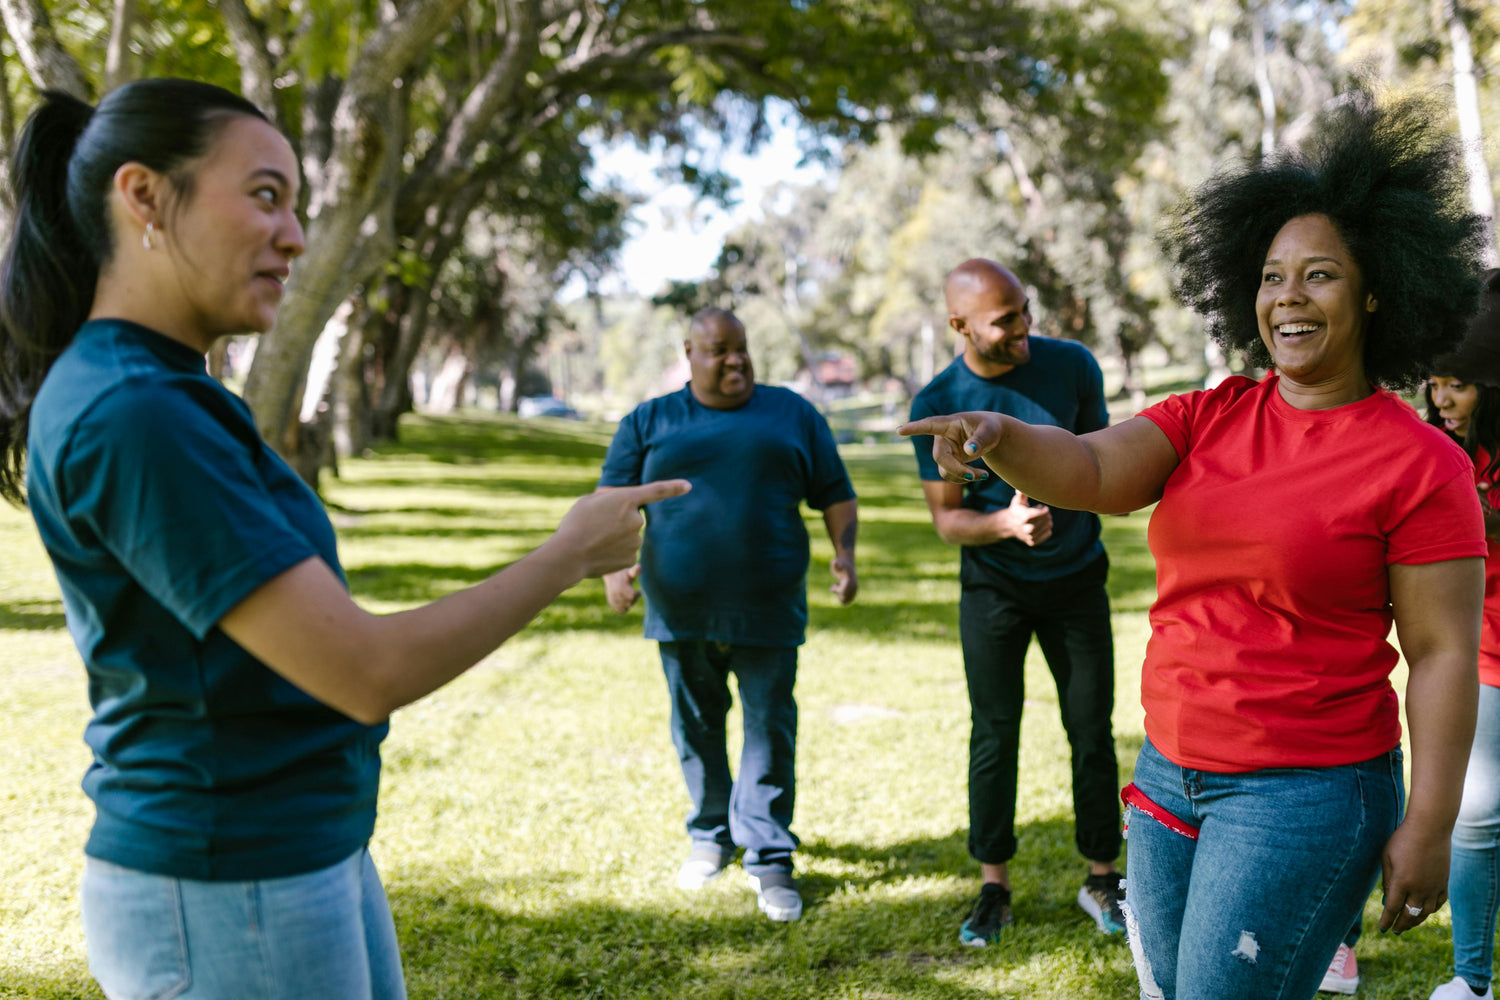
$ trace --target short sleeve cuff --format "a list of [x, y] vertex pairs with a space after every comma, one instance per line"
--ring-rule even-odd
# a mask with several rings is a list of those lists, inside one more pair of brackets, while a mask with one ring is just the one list
[[262, 585], [289, 569], [319, 554], [311, 545], [290, 540], [269, 551], [259, 553], [224, 571], [215, 578], [216, 586], [206, 593], [180, 620], [200, 642], [226, 614]]

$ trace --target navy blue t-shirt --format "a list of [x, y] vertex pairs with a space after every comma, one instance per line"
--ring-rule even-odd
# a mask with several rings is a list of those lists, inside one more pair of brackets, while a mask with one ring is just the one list
[[[1099, 366], [1089, 351], [1079, 343], [1033, 335], [1030, 339], [1031, 360], [996, 378], [985, 378], [974, 373], [960, 356], [918, 393], [912, 404], [911, 419], [979, 410], [1009, 415], [1031, 424], [1054, 425], [1081, 435], [1109, 425]], [[1092, 513], [1053, 508], [1053, 535], [1034, 548], [1009, 537], [989, 545], [962, 547], [964, 564], [1024, 580], [1054, 580], [1083, 569], [1103, 554], [1098, 517]], [[964, 485], [963, 507], [986, 513], [1009, 506], [1015, 490], [993, 474], [987, 481]], [[924, 480], [942, 480], [931, 454], [932, 437], [913, 437], [920, 477]], [[971, 465], [984, 467], [977, 458]]]
[[799, 505], [803, 500], [819, 511], [855, 495], [825, 420], [810, 403], [790, 390], [757, 384], [749, 401], [734, 410], [717, 410], [700, 405], [689, 388], [644, 402], [621, 421], [607, 454], [599, 486], [614, 487], [680, 477], [693, 483], [691, 493], [649, 505], [641, 557], [641, 587], [646, 599], [645, 637], [660, 641], [707, 640], [752, 646], [789, 647], [803, 643], [807, 618], [805, 582], [809, 559], [809, 541]]
[[298, 874], [329, 866], [361, 848], [373, 833], [384, 723], [367, 727], [318, 702], [255, 659], [215, 626], [222, 616], [261, 584], [309, 557], [320, 557], [342, 577], [332, 527], [317, 497], [259, 436], [247, 406], [207, 374], [201, 353], [131, 322], [104, 320], [86, 323], [47, 375], [30, 414], [27, 472], [29, 504], [60, 584], [69, 629], [86, 666], [94, 715], [84, 734], [95, 757], [82, 782], [98, 811], [85, 853], [126, 867], [198, 880], [245, 880]]

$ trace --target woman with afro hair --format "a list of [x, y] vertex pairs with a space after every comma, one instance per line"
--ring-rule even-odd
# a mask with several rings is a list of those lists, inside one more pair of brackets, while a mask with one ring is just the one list
[[[1127, 422], [1081, 436], [987, 412], [933, 417], [902, 427], [904, 434], [934, 434], [934, 456], [947, 479], [960, 483], [995, 472], [1016, 489], [1049, 505], [1119, 514], [1155, 503], [1148, 534], [1159, 577], [1141, 683], [1147, 740], [1128, 788], [1127, 920], [1144, 997], [1305, 1000], [1314, 996], [1333, 956], [1383, 872], [1382, 930], [1402, 932], [1424, 921], [1447, 897], [1449, 846], [1474, 726], [1485, 538], [1471, 462], [1445, 434], [1423, 422], [1392, 390], [1415, 390], [1435, 357], [1454, 348], [1476, 306], [1482, 225], [1463, 205], [1461, 151], [1432, 104], [1419, 98], [1383, 103], [1356, 92], [1324, 115], [1307, 147], [1216, 176], [1194, 194], [1167, 227], [1162, 243], [1177, 269], [1180, 295], [1203, 315], [1212, 338], [1272, 372], [1261, 381], [1235, 376], [1210, 390], [1170, 397]], [[1388, 678], [1399, 657], [1389, 638], [1392, 625], [1409, 670], [1407, 705], [1412, 757], [1409, 800], [1404, 785], [1398, 698]]]

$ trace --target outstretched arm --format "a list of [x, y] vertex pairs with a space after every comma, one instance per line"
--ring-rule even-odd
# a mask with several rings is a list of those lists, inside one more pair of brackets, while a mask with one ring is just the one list
[[[1389, 571], [1391, 598], [1398, 639], [1410, 673], [1406, 692], [1411, 758], [1411, 785], [1404, 819], [1386, 845], [1382, 859], [1385, 906], [1380, 922], [1381, 930], [1405, 931], [1437, 910], [1447, 897], [1450, 839], [1459, 808], [1477, 712], [1478, 683], [1476, 666], [1484, 587], [1484, 561], [1474, 558], [1419, 565], [1392, 565]], [[1420, 908], [1416, 915], [1405, 909], [1409, 905]]]
[[371, 724], [450, 681], [516, 633], [562, 592], [583, 579], [633, 565], [640, 543], [641, 505], [687, 492], [688, 483], [675, 479], [586, 496], [575, 503], [552, 537], [530, 554], [478, 584], [421, 607], [388, 615], [375, 615], [358, 608], [326, 562], [311, 557], [262, 584], [221, 619], [218, 626], [240, 646], [307, 693], [356, 720]]
[[823, 512], [824, 523], [835, 550], [835, 556], [830, 565], [834, 580], [829, 589], [845, 606], [854, 600], [858, 587], [855, 559], [855, 546], [858, 528], [857, 499], [851, 499], [830, 505]]
[[1149, 505], [1159, 499], [1166, 481], [1180, 460], [1167, 436], [1150, 420], [1140, 417], [1080, 436], [1054, 426], [1032, 425], [1003, 414], [977, 411], [922, 419], [902, 426], [898, 431], [905, 436], [933, 435], [933, 456], [945, 480], [958, 484], [988, 475], [963, 464], [977, 456], [1018, 492], [1053, 506], [1104, 513], [1123, 513]]

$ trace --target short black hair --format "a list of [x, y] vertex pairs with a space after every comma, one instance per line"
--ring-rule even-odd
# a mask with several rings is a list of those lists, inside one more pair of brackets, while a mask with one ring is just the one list
[[1366, 290], [1379, 301], [1368, 328], [1364, 357], [1366, 378], [1398, 391], [1414, 391], [1428, 373], [1433, 359], [1455, 348], [1476, 308], [1485, 230], [1482, 218], [1468, 209], [1461, 144], [1447, 126], [1449, 113], [1438, 101], [1417, 95], [1379, 103], [1368, 91], [1355, 90], [1322, 114], [1303, 148], [1280, 150], [1272, 159], [1219, 173], [1190, 195], [1164, 227], [1160, 243], [1174, 267], [1178, 297], [1205, 318], [1208, 334], [1227, 351], [1243, 351], [1254, 366], [1271, 367], [1271, 358], [1260, 336], [1255, 306], [1265, 256], [1276, 234], [1292, 218], [1317, 213], [1329, 217], [1362, 272]]

